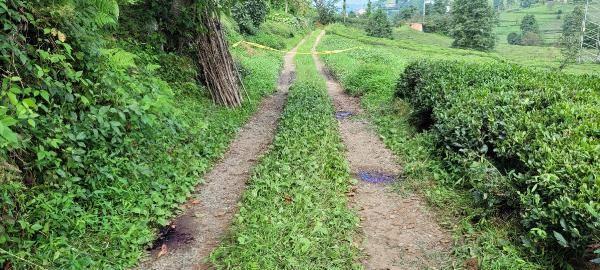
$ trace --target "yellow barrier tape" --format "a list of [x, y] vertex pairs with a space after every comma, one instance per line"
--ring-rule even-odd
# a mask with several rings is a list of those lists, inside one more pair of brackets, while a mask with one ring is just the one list
[[[233, 48], [238, 47], [241, 43], [251, 46], [267, 50], [279, 52], [284, 53], [289, 53], [289, 51], [285, 51], [276, 49], [270, 47], [255, 43], [244, 41], [242, 40], [232, 45]], [[353, 47], [351, 48], [339, 50], [335, 50], [315, 52], [298, 52], [295, 54], [304, 55], [311, 55], [315, 54], [319, 55], [328, 54], [335, 54], [344, 52], [360, 48], [358, 47]]]

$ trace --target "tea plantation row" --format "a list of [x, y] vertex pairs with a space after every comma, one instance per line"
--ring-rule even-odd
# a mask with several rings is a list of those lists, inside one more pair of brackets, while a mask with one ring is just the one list
[[[399, 184], [400, 189], [421, 192], [430, 204], [437, 207], [440, 220], [457, 236], [453, 253], [460, 259], [477, 261], [480, 269], [547, 269], [573, 262], [574, 255], [585, 252], [593, 257], [593, 251], [585, 243], [598, 243], [598, 153], [598, 123], [593, 116], [598, 114], [598, 80], [590, 77], [577, 77], [549, 72], [543, 72], [506, 64], [499, 64], [495, 55], [470, 54], [460, 50], [429, 46], [424, 49], [403, 40], [389, 40], [367, 37], [360, 31], [339, 25], [331, 25], [321, 45], [321, 51], [357, 47], [361, 49], [342, 54], [324, 56], [326, 65], [350, 93], [361, 96], [362, 103], [387, 146], [396, 153], [403, 165], [405, 181]], [[408, 84], [397, 87], [401, 78], [414, 78], [420, 89], [408, 88]]]
[[419, 61], [409, 65], [399, 81], [397, 95], [413, 104], [420, 121], [431, 121], [431, 129], [443, 157], [455, 171], [464, 177], [462, 185], [473, 190], [482, 202], [501, 211], [519, 211], [521, 223], [528, 232], [523, 238], [526, 244], [542, 249], [561, 250], [566, 258], [583, 253], [588, 246], [598, 241], [600, 230], [600, 185], [598, 181], [600, 174], [600, 117], [600, 78], [534, 70], [515, 65], [496, 63], [482, 64], [448, 61]]

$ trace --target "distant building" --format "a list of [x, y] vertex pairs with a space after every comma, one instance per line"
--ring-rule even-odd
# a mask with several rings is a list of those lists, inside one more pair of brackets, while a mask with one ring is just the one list
[[423, 24], [421, 23], [411, 23], [410, 26], [411, 29], [418, 31], [423, 32]]

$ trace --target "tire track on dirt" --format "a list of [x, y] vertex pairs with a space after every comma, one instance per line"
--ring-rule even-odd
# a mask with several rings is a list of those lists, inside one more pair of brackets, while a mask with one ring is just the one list
[[[451, 239], [447, 232], [442, 229], [428, 212], [422, 199], [418, 196], [414, 195], [404, 198], [394, 193], [386, 183], [371, 183], [360, 180], [359, 175], [376, 173], [395, 177], [401, 173], [401, 168], [396, 162], [396, 158], [379, 138], [368, 121], [363, 117], [359, 99], [347, 95], [339, 83], [328, 74], [317, 54], [313, 54], [314, 61], [320, 74], [326, 79], [329, 94], [332, 98], [335, 108], [339, 116], [339, 127], [346, 150], [346, 154], [353, 174], [358, 180], [354, 194], [350, 194], [352, 207], [356, 209], [361, 219], [361, 232], [358, 241], [365, 254], [362, 261], [366, 269], [437, 269], [449, 264], [450, 260], [448, 254]], [[322, 30], [313, 47], [313, 53], [326, 32]], [[346, 117], [350, 114], [358, 117]]]
[[278, 91], [263, 101], [257, 112], [242, 128], [224, 156], [205, 176], [205, 184], [200, 185], [193, 197], [185, 206], [185, 212], [173, 221], [171, 229], [164, 241], [164, 245], [159, 246], [152, 250], [148, 260], [140, 264], [137, 269], [163, 270], [168, 269], [189, 269], [198, 270], [211, 268], [206, 260], [212, 250], [217, 247], [221, 239], [230, 226], [231, 221], [238, 209], [238, 202], [250, 176], [251, 170], [257, 163], [260, 156], [266, 152], [273, 140], [278, 122], [286, 102], [288, 90], [295, 76], [294, 58], [298, 48], [306, 40], [302, 40], [296, 47], [285, 56], [283, 69], [278, 82]]

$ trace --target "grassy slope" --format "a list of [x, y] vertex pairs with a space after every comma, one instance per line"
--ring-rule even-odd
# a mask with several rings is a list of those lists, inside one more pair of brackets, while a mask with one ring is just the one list
[[[354, 230], [358, 224], [358, 219], [347, 207], [346, 193], [351, 186], [348, 165], [344, 157], [331, 102], [327, 95], [325, 82], [318, 74], [310, 55], [300, 55], [296, 57], [297, 69], [297, 80], [291, 87], [288, 102], [279, 125], [272, 149], [257, 166], [242, 200], [242, 206], [239, 213], [236, 217], [229, 237], [212, 253], [211, 258], [217, 267], [228, 269], [345, 269], [355, 266], [357, 251], [351, 243]], [[299, 50], [305, 52], [309, 50], [316, 37], [316, 30]]]
[[[453, 178], [451, 173], [444, 170], [439, 161], [435, 157], [431, 137], [426, 133], [416, 133], [409, 122], [410, 106], [394, 98], [395, 84], [405, 65], [412, 60], [422, 57], [451, 59], [456, 58], [464, 59], [461, 50], [444, 49], [439, 54], [395, 47], [368, 45], [355, 39], [330, 34], [325, 37], [320, 50], [342, 49], [347, 47], [362, 46], [361, 50], [352, 51], [348, 53], [324, 56], [326, 64], [340, 80], [346, 89], [353, 94], [362, 95], [362, 103], [369, 113], [385, 143], [395, 152], [402, 162], [407, 181], [398, 187], [405, 192], [420, 191], [438, 211], [443, 224], [453, 230], [456, 240], [455, 255], [464, 260], [476, 257], [482, 269], [547, 269], [543, 259], [531, 254], [526, 254], [520, 247], [517, 233], [511, 224], [502, 220], [482, 218], [485, 210], [474, 205], [469, 192], [453, 189]], [[337, 26], [332, 26], [328, 29], [346, 36], [354, 36], [360, 39], [374, 42], [376, 40], [362, 36], [357, 32]], [[467, 56], [475, 61], [490, 61], [487, 57], [471, 56]], [[385, 44], [389, 41], [379, 40]]]
[[[558, 3], [558, 2], [553, 5], [537, 4], [529, 8], [520, 8], [516, 5], [500, 13], [499, 19], [500, 25], [495, 29], [499, 39], [499, 44], [507, 45], [507, 36], [512, 32], [520, 32], [520, 26], [522, 18], [526, 15], [530, 14], [535, 16], [546, 44], [551, 45], [556, 44], [561, 34], [562, 26], [565, 16], [573, 10], [575, 6], [574, 4]], [[590, 5], [596, 7], [592, 14], [597, 17], [599, 16], [597, 9], [600, 5], [597, 1], [592, 1]], [[562, 13], [559, 19], [558, 15], [559, 9]]]
[[[573, 10], [574, 5], [570, 4], [557, 3], [552, 6], [544, 5], [536, 5], [530, 8], [521, 8], [515, 7], [511, 9], [501, 12], [499, 17], [500, 23], [496, 30], [499, 40], [499, 44], [507, 44], [507, 36], [512, 32], [520, 33], [520, 26], [522, 18], [526, 15], [530, 14], [535, 16], [540, 28], [543, 37], [546, 44], [555, 44], [559, 39], [564, 16]], [[559, 20], [557, 12], [561, 9], [563, 13]]]
[[[492, 58], [503, 59], [520, 64], [540, 68], [557, 68], [560, 64], [562, 57], [560, 49], [555, 47], [526, 46], [510, 45], [505, 42], [499, 42], [496, 47], [495, 51], [487, 54], [482, 54]], [[417, 51], [434, 50], [446, 51], [452, 45], [452, 38], [438, 34], [417, 32], [407, 27], [401, 27], [394, 30], [394, 41], [384, 41], [390, 44], [404, 44], [413, 48]], [[566, 68], [564, 72], [575, 73], [600, 73], [600, 65], [596, 64], [583, 64], [581, 65], [571, 65]], [[454, 50], [449, 54], [454, 55], [459, 54], [459, 51]], [[500, 36], [500, 41], [504, 38]]]

